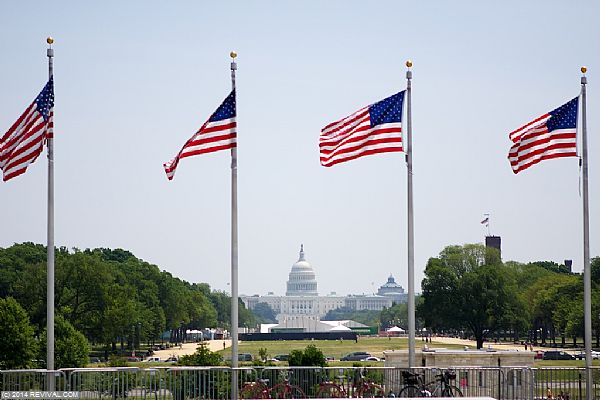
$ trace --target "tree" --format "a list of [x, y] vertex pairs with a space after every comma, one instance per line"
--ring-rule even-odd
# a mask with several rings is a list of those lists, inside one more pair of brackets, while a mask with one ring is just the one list
[[179, 365], [194, 366], [216, 366], [220, 365], [222, 361], [222, 357], [220, 354], [210, 351], [205, 343], [200, 343], [195, 353], [191, 355], [185, 355], [180, 358], [178, 362]]
[[[55, 369], [66, 368], [79, 368], [84, 367], [88, 364], [90, 347], [88, 341], [82, 333], [76, 330], [70, 322], [60, 315], [56, 315], [55, 320]], [[47, 332], [45, 329], [40, 336], [40, 349], [38, 357], [41, 360], [45, 360], [41, 363], [44, 368], [46, 364]]]
[[345, 307], [341, 307], [330, 311], [321, 319], [324, 320], [336, 321], [343, 320], [352, 320], [363, 324], [369, 326], [376, 326], [379, 322], [380, 312], [375, 310], [355, 310]]
[[259, 323], [277, 323], [275, 312], [268, 303], [262, 302], [258, 302], [252, 311], [256, 317]]
[[325, 367], [327, 364], [323, 352], [314, 345], [310, 344], [303, 350], [291, 350], [289, 357], [289, 366], [316, 366]]
[[29, 318], [26, 312], [14, 298], [9, 297], [5, 299], [0, 298], [0, 369], [19, 369], [32, 367], [33, 361], [36, 355], [37, 345], [34, 338], [34, 330], [29, 321]]
[[485, 337], [496, 330], [508, 327], [514, 317], [523, 307], [517, 295], [516, 284], [508, 269], [501, 263], [498, 250], [487, 248], [480, 244], [469, 244], [462, 246], [447, 246], [437, 258], [432, 258], [428, 261], [422, 286], [423, 290], [423, 302], [418, 311], [426, 326], [435, 329], [454, 329], [471, 331], [477, 343], [477, 348], [482, 348]]

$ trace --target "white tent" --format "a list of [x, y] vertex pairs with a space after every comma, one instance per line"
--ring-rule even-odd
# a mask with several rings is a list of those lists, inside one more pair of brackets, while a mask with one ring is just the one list
[[389, 332], [395, 332], [400, 333], [405, 332], [405, 330], [399, 327], [395, 326], [393, 326], [386, 331]]
[[351, 331], [351, 329], [343, 325], [339, 325], [334, 327], [329, 331]]

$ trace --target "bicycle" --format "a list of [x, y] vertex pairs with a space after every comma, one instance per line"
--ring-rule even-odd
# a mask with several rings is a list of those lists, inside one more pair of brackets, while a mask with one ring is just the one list
[[269, 392], [270, 398], [279, 399], [302, 399], [307, 397], [304, 392], [299, 386], [290, 384], [289, 381], [290, 380], [289, 375], [292, 372], [286, 373], [282, 373], [283, 382], [275, 385]]
[[406, 384], [399, 393], [398, 397], [410, 398], [419, 397], [463, 397], [462, 391], [457, 387], [451, 384], [450, 381], [456, 380], [456, 372], [450, 369], [446, 369], [441, 373], [435, 375], [435, 379], [433, 381], [425, 383], [424, 374], [420, 374], [407, 371], [402, 371], [402, 375]]
[[258, 379], [253, 382], [245, 382], [240, 391], [239, 397], [243, 399], [268, 399], [270, 396], [270, 390], [268, 386], [268, 379]]
[[320, 383], [318, 386], [315, 397], [318, 398], [343, 398], [348, 397], [344, 388], [343, 381], [346, 377], [342, 375], [335, 377], [343, 383], [341, 385], [333, 381], [326, 380]]
[[301, 399], [307, 397], [301, 388], [295, 385], [290, 385], [288, 377], [285, 377], [283, 382], [275, 385], [271, 388], [268, 387], [269, 379], [258, 379], [254, 382], [246, 382], [241, 389], [239, 397], [243, 399]]
[[340, 381], [340, 385], [334, 381], [329, 381], [327, 380], [319, 384], [319, 387], [316, 393], [316, 398], [343, 398], [350, 397], [349, 394], [356, 398], [369, 398], [384, 397], [384, 391], [382, 387], [364, 376], [364, 372], [361, 368], [355, 371], [355, 378], [351, 389], [347, 392], [342, 381], [347, 377], [342, 375], [335, 378]]
[[355, 381], [352, 389], [353, 397], [364, 398], [380, 398], [385, 397], [384, 390], [382, 386], [376, 383], [372, 380], [364, 376], [364, 369], [358, 369], [355, 373]]

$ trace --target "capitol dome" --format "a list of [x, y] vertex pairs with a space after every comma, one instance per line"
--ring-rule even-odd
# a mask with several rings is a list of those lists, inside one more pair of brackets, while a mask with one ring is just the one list
[[306, 261], [303, 248], [302, 244], [298, 261], [292, 266], [287, 284], [286, 296], [317, 296], [317, 286], [316, 275], [310, 263]]

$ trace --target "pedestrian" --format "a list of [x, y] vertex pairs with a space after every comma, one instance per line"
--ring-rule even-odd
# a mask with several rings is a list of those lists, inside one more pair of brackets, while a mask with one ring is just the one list
[[225, 351], [226, 344], [224, 339], [223, 344], [223, 348]]

